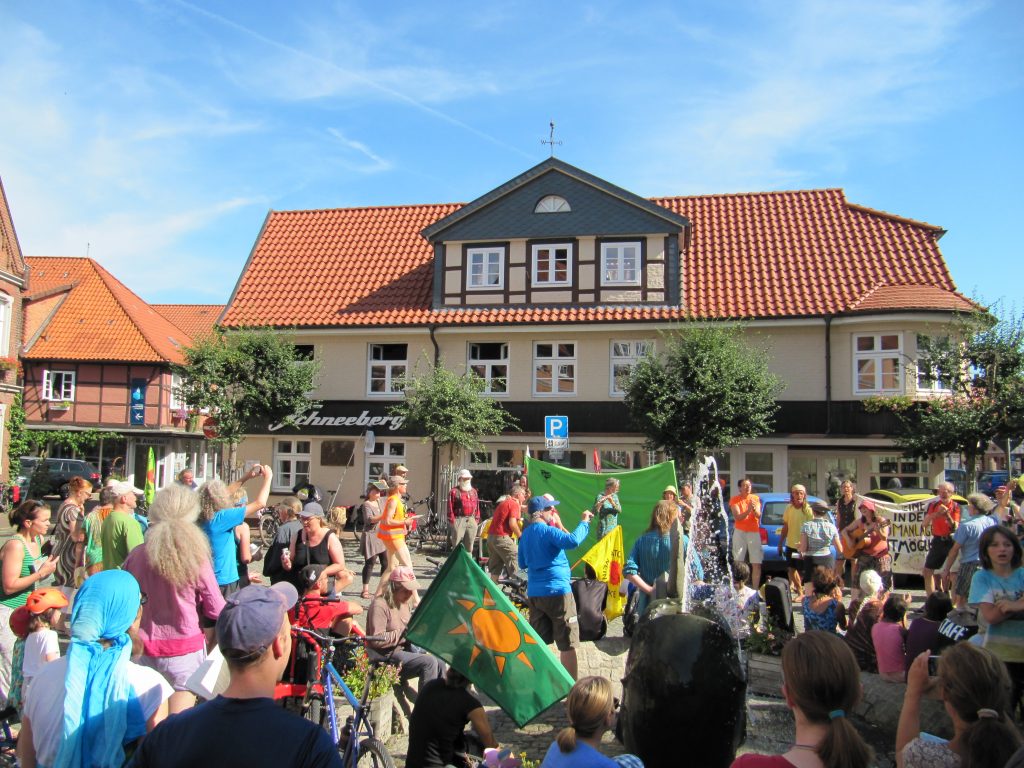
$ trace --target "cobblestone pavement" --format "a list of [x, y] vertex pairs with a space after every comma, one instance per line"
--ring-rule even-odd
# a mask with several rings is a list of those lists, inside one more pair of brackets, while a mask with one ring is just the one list
[[[559, 731], [568, 724], [563, 701], [553, 705], [524, 728], [519, 728], [485, 695], [480, 694], [499, 743], [512, 747], [518, 752], [525, 751], [531, 759], [541, 759]], [[766, 697], [749, 697], [747, 716], [747, 737], [739, 752], [779, 754], [787, 750], [793, 739], [792, 717], [781, 699]], [[582, 644], [579, 653], [579, 675], [601, 675], [612, 681], [617, 696], [621, 695], [621, 681], [629, 648], [629, 640], [623, 637], [621, 619], [610, 623], [607, 636], [600, 641]], [[348, 567], [356, 573], [356, 581], [344, 591], [344, 598], [367, 606], [368, 602], [359, 597], [361, 560], [354, 535], [346, 533], [342, 538]], [[419, 581], [424, 590], [432, 583], [437, 567], [427, 559], [443, 562], [444, 555], [427, 550], [423, 553], [413, 552], [413, 564]], [[403, 765], [408, 742], [406, 733], [396, 733], [388, 740], [388, 746], [398, 765]], [[893, 765], [889, 755], [893, 746], [867, 732], [865, 736], [873, 742], [879, 756], [877, 766]], [[608, 732], [603, 739], [603, 751], [609, 755], [621, 754], [625, 750]], [[376, 571], [371, 580], [371, 587], [376, 587], [377, 577]], [[802, 626], [802, 617], [796, 615], [797, 624]], [[921, 596], [914, 596], [920, 602]]]

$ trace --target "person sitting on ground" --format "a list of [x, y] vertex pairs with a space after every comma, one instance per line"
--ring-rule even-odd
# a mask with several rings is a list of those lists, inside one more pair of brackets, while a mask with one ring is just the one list
[[134, 757], [131, 768], [191, 768], [195, 766], [216, 766], [220, 768], [248, 768], [252, 766], [273, 766], [277, 768], [342, 768], [341, 757], [327, 730], [281, 707], [273, 699], [275, 685], [282, 675], [289, 660], [292, 642], [287, 612], [298, 598], [295, 587], [286, 581], [269, 587], [250, 585], [229, 596], [217, 622], [217, 638], [230, 675], [230, 682], [222, 695], [169, 719], [147, 737]]
[[927, 597], [924, 606], [924, 614], [911, 622], [906, 636], [906, 665], [908, 669], [915, 658], [922, 653], [936, 654], [941, 644], [940, 625], [952, 608], [952, 602], [947, 592], [935, 591]]
[[289, 612], [289, 617], [293, 624], [321, 630], [327, 630], [340, 637], [346, 637], [354, 631], [358, 634], [362, 632], [353, 617], [363, 612], [362, 607], [356, 603], [332, 599], [329, 601], [324, 599], [328, 594], [328, 583], [325, 566], [321, 564], [314, 564], [304, 567], [300, 573], [300, 580], [304, 587], [303, 594], [296, 606]]
[[839, 586], [839, 581], [833, 568], [820, 564], [813, 571], [810, 583], [805, 585], [805, 595], [802, 602], [805, 631], [813, 630], [836, 633], [838, 629], [846, 630], [847, 626], [846, 611], [842, 601], [842, 591]]
[[188, 679], [206, 659], [206, 642], [203, 625], [212, 626], [225, 604], [212, 567], [209, 540], [196, 524], [199, 513], [199, 495], [181, 484], [172, 484], [156, 493], [150, 508], [151, 526], [144, 543], [130, 553], [124, 564], [124, 570], [132, 574], [147, 597], [139, 632], [142, 643], [141, 664], [160, 672], [175, 691], [169, 700], [169, 714], [176, 714], [195, 705], [196, 696], [187, 686]]
[[[540, 768], [618, 768], [619, 763], [600, 753], [601, 736], [615, 725], [616, 705], [610, 681], [603, 677], [592, 676], [582, 678], [575, 683], [566, 699], [566, 707], [569, 723], [568, 727], [562, 729], [547, 751]], [[631, 765], [642, 765], [638, 758], [631, 755]]]
[[444, 678], [430, 681], [420, 691], [409, 721], [409, 743], [405, 764], [406, 768], [444, 768], [448, 766], [469, 766], [468, 762], [458, 754], [466, 750], [463, 732], [467, 723], [471, 724], [477, 738], [484, 748], [495, 748], [499, 745], [495, 738], [486, 712], [480, 700], [468, 691], [469, 680], [453, 668], [449, 668]]
[[[938, 659], [938, 678], [930, 678], [928, 671], [929, 656], [926, 652], [918, 655], [911, 664], [896, 736], [896, 768], [958, 768], [962, 765], [974, 768], [1003, 768], [1023, 742], [1010, 714], [1010, 680], [1004, 666], [994, 654], [971, 643], [959, 643], [945, 650]], [[920, 701], [932, 688], [936, 689], [953, 724], [954, 736], [948, 741], [920, 731]]]
[[838, 636], [823, 632], [808, 632], [797, 636], [785, 645], [782, 654], [783, 694], [787, 707], [792, 711], [795, 722], [795, 737], [793, 746], [782, 755], [762, 755], [751, 753], [740, 756], [732, 764], [732, 768], [864, 768], [873, 764], [873, 751], [863, 739], [849, 718], [860, 698], [862, 690], [857, 662], [850, 650]]
[[888, 596], [883, 606], [881, 620], [872, 626], [871, 635], [877, 662], [878, 673], [884, 679], [890, 682], [904, 682], [906, 670], [906, 637], [907, 633], [906, 618], [908, 603], [904, 596], [892, 594]]
[[746, 563], [738, 562], [733, 565], [733, 594], [724, 611], [726, 619], [737, 638], [742, 639], [749, 636], [751, 618], [758, 615], [760, 599], [759, 593], [749, 586], [750, 568]]
[[71, 615], [71, 640], [66, 656], [43, 666], [26, 695], [17, 752], [22, 766], [121, 768], [137, 741], [167, 716], [167, 701], [173, 691], [157, 671], [130, 662], [132, 639], [141, 619], [141, 594], [137, 580], [126, 571], [108, 570], [89, 577], [77, 593]]
[[861, 670], [868, 672], [877, 672], [877, 659], [871, 633], [872, 627], [879, 621], [887, 594], [881, 578], [878, 573], [872, 570], [860, 571], [860, 591], [866, 597], [851, 604], [849, 614], [850, 627], [845, 636], [845, 640], [853, 652]]
[[[236, 483], [228, 486], [219, 480], [210, 480], [199, 488], [200, 505], [199, 526], [210, 540], [214, 572], [222, 593], [225, 597], [240, 590], [237, 562], [237, 546], [233, 530], [248, 518], [254, 518], [266, 506], [273, 476], [270, 466], [255, 465]], [[256, 498], [244, 505], [232, 505], [232, 499], [246, 481], [259, 476], [262, 482]]]
[[810, 505], [814, 516], [811, 520], [804, 523], [801, 530], [799, 550], [804, 566], [804, 572], [808, 579], [812, 577], [814, 570], [817, 566], [824, 566], [830, 570], [836, 570], [836, 562], [834, 552], [841, 553], [842, 547], [837, 529], [828, 516], [830, 509], [824, 502], [816, 501]]
[[381, 639], [367, 641], [368, 654], [373, 660], [388, 656], [397, 663], [401, 663], [401, 679], [403, 683], [412, 678], [419, 678], [418, 690], [422, 690], [426, 683], [431, 680], [441, 678], [445, 672], [445, 664], [440, 659], [405, 642], [403, 636], [411, 617], [410, 603], [418, 587], [414, 572], [410, 567], [400, 565], [394, 567], [385, 585], [383, 594], [373, 599], [368, 610], [366, 622], [368, 635]]

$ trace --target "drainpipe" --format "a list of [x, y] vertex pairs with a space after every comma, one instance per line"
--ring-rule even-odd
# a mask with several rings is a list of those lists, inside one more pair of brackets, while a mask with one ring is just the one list
[[[431, 492], [434, 496], [434, 502], [433, 507], [441, 514], [439, 505], [441, 501], [436, 494], [437, 487], [438, 463], [437, 446], [432, 444], [431, 469]], [[435, 337], [435, 333], [438, 327], [437, 323], [433, 323], [428, 326], [429, 337], [434, 349], [434, 363], [435, 367], [439, 364], [440, 358], [440, 353], [439, 346]]]
[[832, 416], [831, 412], [832, 398], [832, 381], [831, 358], [831, 334], [830, 332], [833, 315], [826, 315], [824, 319], [825, 327], [825, 366], [826, 380], [825, 385], [826, 407], [826, 427], [825, 431], [826, 435], [831, 434], [832, 428]]

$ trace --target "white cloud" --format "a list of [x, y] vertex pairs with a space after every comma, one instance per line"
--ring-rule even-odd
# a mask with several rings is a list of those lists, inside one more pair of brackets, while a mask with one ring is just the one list
[[[731, 84], [712, 92], [693, 83], [670, 108], [670, 121], [650, 131], [650, 140], [637, 142], [645, 156], [659, 158], [659, 167], [649, 167], [641, 186], [657, 193], [682, 190], [697, 192], [754, 190], [799, 185], [814, 166], [843, 167], [843, 142], [881, 132], [893, 125], [930, 119], [948, 108], [951, 89], [957, 88], [956, 74], [942, 68], [942, 55], [974, 8], [951, 0], [920, 0], [914, 3], [865, 2], [825, 3], [807, 1], [787, 4], [781, 13], [775, 4], [763, 7], [769, 12], [755, 31], [717, 41], [717, 61]], [[680, 159], [675, 165], [662, 163], [665, 156]]]
[[[392, 163], [376, 154], [364, 143], [346, 137], [338, 128], [328, 128], [327, 132], [336, 139], [346, 151], [342, 160], [348, 168], [364, 173], [375, 173], [392, 169]], [[347, 158], [355, 154], [371, 162], [352, 163]]]

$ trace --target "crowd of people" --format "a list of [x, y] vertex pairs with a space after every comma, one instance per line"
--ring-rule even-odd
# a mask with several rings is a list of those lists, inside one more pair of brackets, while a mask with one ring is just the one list
[[[369, 607], [337, 597], [355, 581], [338, 535], [317, 499], [285, 498], [274, 507], [281, 525], [263, 559], [262, 577], [249, 574], [248, 522], [267, 506], [273, 476], [270, 466], [255, 465], [230, 485], [214, 479], [199, 487], [186, 474], [157, 494], [144, 517], [135, 510], [140, 490], [120, 480], [99, 488], [99, 506], [85, 510], [95, 488], [76, 477], [55, 514], [47, 504], [28, 499], [10, 513], [14, 534], [0, 552], [0, 694], [22, 714], [18, 756], [25, 766], [159, 766], [263, 764], [272, 752], [280, 765], [338, 765], [338, 753], [325, 731], [285, 711], [271, 699], [291, 654], [293, 621], [338, 635], [365, 634], [369, 657], [400, 664], [399, 681], [413, 698], [407, 766], [445, 766], [456, 760], [464, 728], [470, 724], [483, 747], [497, 746], [486, 712], [460, 673], [404, 638], [420, 594], [406, 538], [415, 518], [407, 509], [408, 468], [369, 483], [360, 509], [361, 596]], [[1003, 766], [1022, 744], [1015, 722], [1024, 691], [1024, 574], [1020, 539], [1007, 524], [1020, 514], [1006, 491], [996, 500], [971, 494], [963, 521], [951, 486], [941, 484], [923, 519], [932, 539], [923, 574], [928, 595], [922, 612], [915, 618], [909, 596], [892, 591], [891, 522], [847, 481], [834, 506], [808, 502], [806, 488], [793, 486], [778, 540], [789, 588], [803, 615], [804, 630], [783, 649], [783, 695], [796, 723], [796, 743], [782, 756], [745, 755], [735, 762], [744, 768], [866, 767], [872, 755], [849, 718], [860, 695], [860, 675], [866, 671], [906, 686], [896, 745], [899, 766]], [[487, 534], [488, 571], [494, 579], [525, 574], [530, 623], [544, 640], [555, 645], [564, 668], [576, 679], [581, 629], [566, 552], [581, 546], [595, 517], [599, 536], [614, 531], [623, 513], [619, 480], [612, 477], [573, 530], [565, 529], [551, 494], [531, 496], [525, 480], [516, 482], [485, 525], [471, 472], [461, 469], [446, 502], [451, 544], [473, 552], [478, 535]], [[690, 585], [703, 583], [709, 533], [700, 529], [699, 503], [689, 485], [666, 488], [626, 558], [622, 576], [636, 595], [630, 609], [640, 616], [650, 601], [672, 591], [668, 574], [685, 558]], [[543, 758], [543, 766], [639, 765], [636, 756], [602, 757], [600, 737], [613, 725], [616, 707], [608, 679], [579, 678], [566, 701], [569, 723]], [[726, 614], [742, 639], [752, 617], [763, 616], [761, 502], [745, 477], [730, 500], [732, 589]], [[215, 647], [225, 659], [231, 681], [224, 693], [199, 705], [188, 683]], [[920, 731], [921, 700], [940, 697], [954, 727], [948, 742]], [[223, 734], [238, 727], [286, 735], [272, 745], [237, 745]], [[61, 658], [58, 632], [70, 637], [67, 654]], [[243, 486], [259, 481], [251, 498]], [[701, 556], [684, 558], [692, 546]]]

